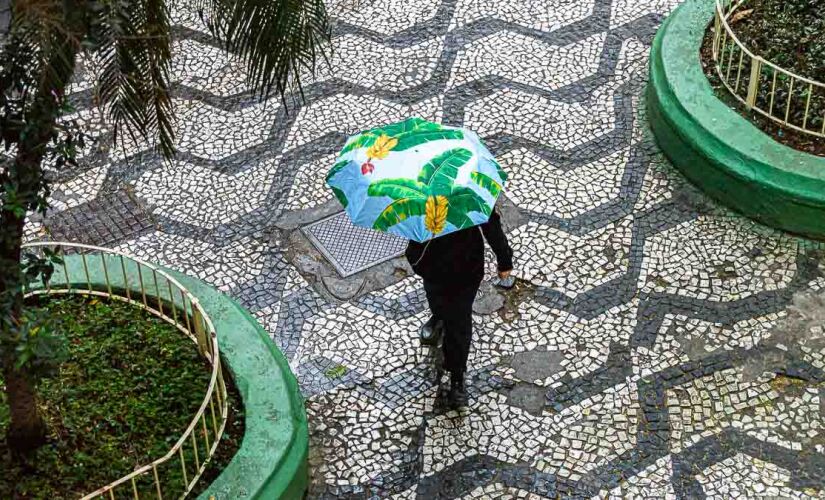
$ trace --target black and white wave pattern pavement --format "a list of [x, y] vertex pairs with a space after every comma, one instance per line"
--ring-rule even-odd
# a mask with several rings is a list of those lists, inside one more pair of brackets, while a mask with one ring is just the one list
[[[823, 497], [825, 465], [823, 353], [810, 350], [796, 352], [771, 339], [771, 327], [783, 317], [794, 293], [825, 286], [815, 258], [819, 245], [763, 228], [715, 205], [687, 185], [660, 154], [647, 131], [643, 102], [648, 50], [656, 29], [678, 0], [344, 0], [329, 6], [335, 18], [334, 60], [306, 85], [304, 100], [258, 102], [245, 86], [242, 67], [227, 57], [185, 5], [175, 12], [175, 88], [179, 117], [179, 157], [169, 166], [145, 146], [134, 144], [87, 151], [81, 169], [57, 175], [51, 215], [28, 224], [30, 238], [50, 236], [112, 246], [202, 278], [241, 301], [266, 328], [290, 360], [305, 394], [311, 429], [312, 498], [692, 498]], [[510, 299], [503, 312], [476, 315], [470, 379], [471, 407], [461, 415], [437, 411], [430, 355], [417, 345], [416, 329], [428, 316], [420, 282], [412, 276], [348, 301], [333, 301], [318, 291], [292, 263], [279, 219], [328, 205], [332, 195], [323, 187], [323, 175], [348, 134], [413, 115], [476, 129], [512, 175], [507, 196], [520, 214], [510, 231], [524, 292]], [[93, 65], [80, 69], [73, 91], [79, 116], [105, 140], [107, 131], [94, 107]]]

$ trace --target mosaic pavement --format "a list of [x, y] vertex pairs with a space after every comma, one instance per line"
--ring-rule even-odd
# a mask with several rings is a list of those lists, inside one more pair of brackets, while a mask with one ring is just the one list
[[[116, 247], [204, 279], [244, 303], [286, 353], [306, 395], [311, 431], [312, 498], [825, 498], [825, 372], [823, 350], [789, 342], [773, 328], [786, 315], [794, 293], [825, 287], [816, 245], [757, 226], [718, 207], [687, 186], [662, 157], [647, 133], [642, 99], [648, 50], [656, 28], [678, 0], [343, 0], [330, 6], [335, 16], [334, 60], [306, 86], [306, 101], [256, 101], [245, 86], [242, 71], [204, 31], [195, 12], [181, 6], [176, 13], [175, 75], [179, 118], [179, 159], [167, 166], [143, 145], [95, 146], [86, 152], [81, 169], [56, 175], [52, 213], [46, 220], [31, 219], [29, 238], [50, 236]], [[506, 296], [492, 294], [479, 303], [469, 378], [470, 409], [459, 414], [438, 409], [431, 352], [418, 346], [415, 330], [428, 317], [421, 283], [397, 261], [344, 282], [298, 246], [300, 225], [335, 212], [335, 202], [322, 185], [324, 172], [349, 133], [411, 115], [476, 129], [512, 175], [507, 196], [507, 229], [516, 254], [518, 290]], [[107, 145], [107, 131], [93, 105], [92, 67], [83, 67], [73, 88], [79, 115]]]

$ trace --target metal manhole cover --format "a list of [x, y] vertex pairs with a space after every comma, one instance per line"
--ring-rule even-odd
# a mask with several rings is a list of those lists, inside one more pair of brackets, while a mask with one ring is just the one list
[[313, 244], [330, 262], [342, 277], [347, 277], [401, 255], [406, 248], [407, 240], [400, 237], [363, 228], [354, 225], [344, 211], [304, 227], [301, 229]]

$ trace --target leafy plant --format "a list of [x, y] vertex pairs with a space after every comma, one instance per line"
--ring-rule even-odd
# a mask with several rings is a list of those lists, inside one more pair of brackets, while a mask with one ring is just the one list
[[[16, 451], [32, 450], [44, 442], [45, 428], [37, 409], [35, 390], [36, 377], [26, 370], [31, 360], [20, 363], [17, 342], [30, 336], [24, 335], [23, 290], [33, 271], [41, 273], [47, 268], [21, 266], [21, 246], [26, 213], [33, 212], [46, 213], [50, 191], [46, 171], [76, 164], [77, 153], [87, 145], [76, 121], [60, 119], [73, 110], [65, 93], [81, 54], [100, 63], [96, 93], [110, 123], [113, 141], [125, 136], [151, 141], [166, 159], [174, 156], [174, 112], [170, 89], [171, 41], [170, 0], [10, 0], [10, 23], [0, 39], [0, 141], [6, 154], [0, 157], [0, 353], [0, 363], [11, 408], [11, 424], [6, 438]], [[263, 96], [275, 91], [285, 100], [288, 93], [301, 91], [300, 72], [305, 69], [313, 71], [318, 58], [324, 57], [330, 36], [326, 10], [322, 0], [197, 0], [202, 20], [230, 53], [237, 54], [246, 65], [250, 87]], [[42, 350], [25, 348], [21, 351], [35, 357]]]
[[[21, 460], [14, 460], [5, 442], [0, 441], [0, 498], [76, 498], [129, 473], [138, 465], [143, 465], [165, 454], [178, 438], [200, 406], [209, 383], [210, 372], [193, 343], [173, 326], [128, 304], [78, 296], [33, 300], [25, 312], [36, 318], [50, 318], [49, 330], [62, 338], [64, 363], [45, 372], [37, 388], [39, 402], [50, 425], [49, 443]], [[169, 469], [160, 469], [165, 494], [175, 498], [184, 490], [180, 464], [175, 461]], [[0, 439], [10, 425], [6, 402], [0, 396]], [[218, 450], [237, 450], [240, 435], [222, 439]], [[155, 494], [153, 485], [138, 483], [141, 496]], [[194, 452], [191, 445], [184, 450], [188, 463], [194, 464]], [[231, 454], [219, 456], [218, 468], [232, 458]], [[198, 452], [202, 460], [206, 451], [200, 442]], [[42, 329], [32, 337], [42, 335]]]

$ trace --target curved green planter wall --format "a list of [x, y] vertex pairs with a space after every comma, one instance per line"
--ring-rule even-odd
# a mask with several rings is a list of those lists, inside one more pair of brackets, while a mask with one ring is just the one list
[[[286, 360], [254, 318], [237, 303], [200, 280], [172, 270], [163, 269], [193, 294], [210, 317], [217, 332], [222, 360], [231, 372], [243, 400], [245, 415], [245, 432], [240, 449], [222, 473], [198, 499], [204, 500], [275, 499], [293, 500], [302, 498], [308, 485], [308, 431], [305, 410], [297, 382]], [[91, 285], [94, 289], [106, 290], [106, 283], [102, 261], [98, 258], [89, 258], [86, 263], [92, 282], [72, 283], [81, 290]], [[71, 276], [84, 276], [84, 267], [79, 255], [68, 255], [65, 260]], [[139, 293], [139, 278], [135, 268], [127, 268], [129, 287], [135, 294]], [[118, 272], [110, 276], [112, 287], [121, 290], [125, 286]], [[143, 279], [147, 296], [155, 297], [153, 282], [144, 274]], [[119, 269], [119, 261], [112, 257], [106, 257], [108, 269]], [[160, 296], [165, 300], [169, 294], [161, 288]], [[54, 280], [64, 276], [58, 268]]]
[[716, 97], [701, 67], [700, 48], [707, 26], [713, 20], [714, 0], [686, 0], [663, 24], [656, 36], [651, 52], [650, 79], [647, 94], [648, 113], [652, 129], [661, 148], [675, 166], [698, 187], [722, 203], [748, 216], [773, 227], [821, 239], [825, 237], [825, 159], [798, 151], [778, 143]]
[[207, 500], [213, 497], [217, 500], [253, 499], [267, 500], [278, 499], [290, 500], [303, 498], [308, 482], [308, 430], [303, 400], [296, 380], [290, 369], [287, 361], [255, 319], [236, 302], [199, 280], [169, 269], [165, 270], [197, 297], [212, 320], [217, 333], [222, 357], [230, 370], [243, 400], [246, 426], [241, 448], [222, 473], [198, 499]]

